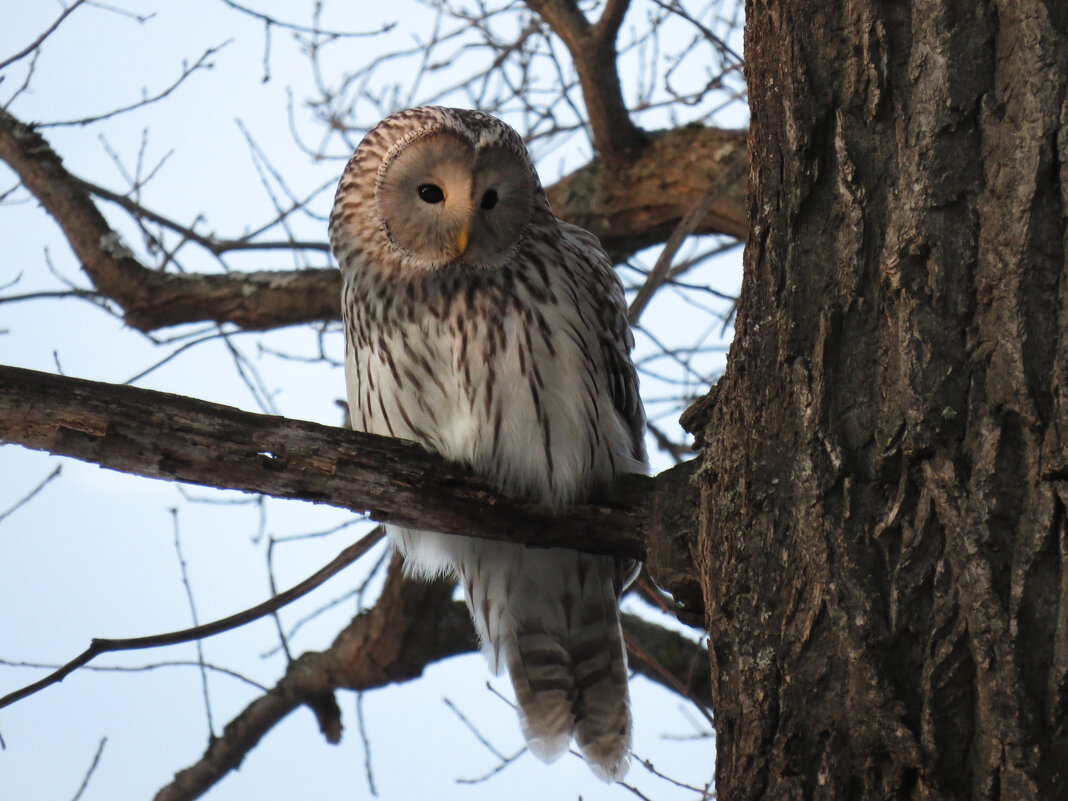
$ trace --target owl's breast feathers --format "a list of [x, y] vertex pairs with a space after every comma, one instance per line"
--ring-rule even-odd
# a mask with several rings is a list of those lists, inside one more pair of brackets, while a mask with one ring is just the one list
[[354, 428], [415, 440], [453, 460], [465, 462], [509, 492], [558, 506], [580, 499], [623, 473], [644, 472], [643, 423], [620, 284], [598, 246], [596, 259], [589, 258], [589, 235], [553, 220], [555, 237], [538, 230], [530, 232], [510, 264], [489, 270], [456, 263], [437, 271], [401, 275], [369, 264], [351, 264], [344, 274], [343, 313], [348, 345], [346, 369]]

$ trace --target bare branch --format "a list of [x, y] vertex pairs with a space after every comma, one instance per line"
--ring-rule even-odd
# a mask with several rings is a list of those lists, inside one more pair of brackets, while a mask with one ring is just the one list
[[[367, 510], [382, 521], [455, 533], [467, 532], [520, 542], [536, 532], [545, 536], [541, 543], [642, 556], [640, 512], [635, 508], [584, 507], [562, 521], [533, 503], [502, 500], [491, 486], [411, 442], [271, 416], [255, 414], [220, 405], [134, 387], [105, 384], [0, 365], [0, 440], [97, 463], [106, 467], [147, 476], [330, 504], [360, 512]], [[637, 479], [637, 485], [650, 485], [649, 479]], [[607, 534], [614, 528], [621, 536]]]
[[48, 484], [59, 476], [62, 469], [62, 465], [57, 465], [48, 476], [44, 478], [41, 482], [24, 496], [16, 502], [8, 509], [0, 513], [0, 522], [2, 522], [12, 514], [30, 501], [42, 491]]
[[0, 440], [93, 462], [109, 468], [151, 477], [309, 501], [369, 513], [376, 520], [412, 527], [527, 544], [624, 555], [645, 561], [658, 584], [671, 592], [684, 608], [680, 615], [700, 613], [701, 605], [690, 542], [696, 523], [692, 516], [691, 463], [684, 463], [653, 478], [626, 476], [609, 504], [572, 506], [556, 514], [530, 501], [504, 498], [492, 485], [413, 443], [268, 415], [260, 415], [194, 399], [122, 385], [111, 385], [0, 365]]
[[[230, 677], [260, 691], [268, 691], [268, 687], [232, 669], [208, 662], [203, 662], [183, 660], [168, 660], [140, 665], [86, 665], [82, 668], [88, 672], [115, 673], [125, 673], [146, 672], [166, 668], [178, 668], [195, 667], [199, 668], [202, 664], [208, 671]], [[0, 658], [0, 665], [13, 667], [57, 670], [62, 666], [52, 663], [33, 662], [24, 660], [16, 661]]]
[[[151, 210], [129, 197], [71, 175], [78, 183], [92, 194], [110, 201], [122, 207], [136, 218], [143, 218], [159, 224], [202, 246], [214, 255], [240, 250], [305, 250], [329, 252], [329, 244], [325, 241], [300, 241], [292, 239], [273, 241], [254, 240], [254, 238], [280, 221], [281, 217], [305, 206], [311, 198], [305, 198], [294, 203], [280, 215], [258, 229], [250, 232], [238, 239], [221, 238], [201, 234], [189, 227]], [[327, 187], [321, 187], [312, 194], [317, 194]], [[337, 182], [330, 181], [331, 187]]]
[[[90, 198], [88, 185], [69, 173], [46, 141], [33, 129], [0, 110], [0, 158], [8, 163], [61, 227], [97, 290], [123, 307], [125, 323], [145, 331], [193, 321], [229, 322], [254, 331], [319, 320], [336, 319], [340, 316], [340, 276], [332, 269], [213, 274], [171, 274], [148, 269], [127, 250]], [[623, 165], [597, 160], [558, 182], [547, 191], [557, 215], [596, 234], [614, 259], [664, 240], [707, 189], [709, 180], [745, 161], [744, 133], [700, 128], [685, 128], [656, 135], [640, 157]], [[746, 222], [744, 187], [734, 186], [720, 196], [694, 230], [698, 233], [721, 232], [744, 237]], [[132, 201], [94, 186], [91, 191], [130, 208]], [[235, 241], [201, 242], [213, 252], [239, 247]], [[328, 249], [326, 243], [293, 243], [288, 247]], [[139, 209], [133, 211], [174, 227], [173, 223]], [[251, 245], [247, 247], [276, 247], [275, 243]], [[185, 230], [191, 238], [200, 236]]]
[[675, 786], [697, 793], [698, 798], [710, 801], [714, 801], [717, 797], [715, 792], [710, 792], [708, 788], [699, 788], [676, 780], [656, 769], [652, 762], [637, 755], [635, 755], [637, 762], [649, 772], [655, 776]]
[[667, 3], [662, 0], [652, 0], [652, 2], [669, 12], [677, 15], [697, 28], [706, 39], [711, 42], [723, 53], [731, 58], [738, 65], [743, 64], [743, 58], [721, 38], [714, 33], [706, 26], [687, 12], [685, 8], [677, 0]]
[[[289, 665], [285, 675], [271, 691], [254, 701], [227, 726], [221, 737], [213, 741], [200, 761], [177, 774], [175, 781], [157, 794], [156, 801], [181, 801], [197, 797], [238, 765], [266, 733], [294, 709], [313, 700], [332, 696], [336, 689], [363, 691], [420, 677], [428, 665], [447, 657], [479, 650], [465, 603], [452, 601], [451, 583], [407, 581], [402, 575], [398, 556], [392, 562], [380, 600], [372, 610], [360, 614], [341, 632], [327, 651], [305, 654]], [[651, 671], [645, 661], [635, 660], [634, 669], [675, 690], [685, 685], [688, 696], [700, 704], [708, 703], [708, 677], [689, 677], [690, 665], [707, 665], [707, 651], [683, 637], [631, 615], [624, 615], [624, 630], [662, 665], [681, 670], [669, 681], [661, 670]]]
[[0, 110], [0, 157], [18, 173], [23, 183], [58, 222], [97, 290], [122, 305], [128, 325], [147, 330], [194, 320], [231, 321], [253, 330], [339, 316], [340, 279], [334, 270], [186, 275], [175, 275], [149, 270], [135, 258], [108, 224], [79, 180], [66, 171], [57, 155], [37, 132]]
[[[171, 511], [174, 542], [182, 583], [189, 607], [194, 628], [199, 628], [200, 623], [192, 587], [189, 580], [188, 567], [181, 544], [178, 509], [172, 507]], [[201, 639], [197, 638], [195, 643], [205, 709], [209, 740], [215, 736], [215, 730], [210, 697], [208, 676]], [[279, 595], [272, 584], [271, 590], [274, 596]]]
[[567, 47], [579, 76], [589, 120], [594, 148], [602, 158], [614, 163], [632, 155], [640, 150], [646, 139], [645, 134], [632, 122], [623, 99], [616, 61], [616, 35], [628, 5], [626, 1], [610, 0], [599, 23], [592, 27], [574, 0], [526, 0], [528, 6], [542, 18]]
[[630, 666], [646, 677], [694, 702], [705, 718], [711, 723], [712, 696], [709, 672], [708, 649], [680, 635], [636, 615], [624, 614], [622, 618], [624, 631], [630, 657]]
[[456, 654], [472, 651], [478, 646], [464, 605], [451, 603], [452, 585], [446, 582], [423, 583], [403, 578], [398, 557], [394, 559], [378, 604], [372, 610], [359, 615], [341, 632], [327, 651], [304, 654], [289, 666], [285, 675], [271, 691], [257, 699], [227, 725], [221, 737], [213, 740], [201, 760], [176, 775], [175, 780], [157, 793], [155, 801], [183, 801], [197, 797], [241, 763], [245, 756], [273, 726], [302, 704], [316, 703], [339, 688], [364, 690], [419, 677], [428, 664]]
[[73, 796], [72, 801], [77, 801], [81, 798], [98, 766], [105, 746], [107, 742], [107, 738], [103, 737], [99, 742], [98, 746], [88, 769], [75, 795]]
[[274, 26], [302, 33], [310, 33], [337, 39], [373, 37], [389, 31], [396, 27], [396, 23], [388, 23], [374, 30], [349, 32], [324, 30], [318, 27], [314, 27], [283, 21], [237, 3], [232, 0], [220, 0], [228, 7], [264, 22], [268, 27]]
[[630, 0], [607, 0], [605, 7], [594, 29], [597, 36], [606, 38], [611, 37], [613, 41], [617, 35], [625, 15], [630, 5]]
[[367, 779], [369, 791], [373, 797], [379, 797], [375, 783], [373, 770], [371, 743], [366, 730], [366, 724], [363, 712], [363, 705], [364, 693], [361, 691], [357, 693], [356, 704], [357, 722], [363, 750], [365, 774]]
[[213, 622], [163, 634], [121, 639], [94, 638], [89, 647], [78, 656], [44, 678], [0, 698], [0, 708], [8, 706], [62, 680], [100, 654], [111, 652], [152, 648], [199, 640], [242, 626], [268, 614], [305, 595], [358, 559], [384, 536], [384, 531], [379, 527], [357, 542], [345, 548], [335, 559], [308, 578], [286, 591], [254, 607]]
[[731, 168], [717, 175], [710, 183], [706, 191], [686, 214], [668, 239], [653, 268], [631, 303], [628, 312], [628, 319], [631, 325], [636, 325], [642, 313], [657, 290], [668, 280], [675, 255], [685, 240], [696, 231], [697, 227], [712, 209], [717, 199], [736, 184], [742, 175], [743, 165], [736, 163]]
[[[665, 241], [717, 178], [746, 164], [746, 133], [693, 126], [651, 134], [651, 140], [638, 157], [622, 164], [597, 159], [562, 179], [546, 191], [557, 216], [594, 233], [616, 263], [636, 251]], [[747, 232], [746, 190], [744, 182], [737, 181], [718, 196], [707, 213], [699, 221], [693, 233], [722, 233], [744, 240]]]
[[25, 48], [0, 63], [0, 70], [36, 51], [40, 46], [59, 26], [66, 18], [85, 2], [85, 0], [77, 0], [63, 11], [55, 21], [32, 42]]
[[207, 60], [231, 43], [234, 39], [229, 39], [216, 46], [210, 47], [191, 65], [183, 64], [182, 72], [172, 83], [153, 96], [147, 96], [136, 102], [117, 108], [105, 113], [78, 119], [38, 123], [36, 127], [52, 127], [83, 126], [108, 119], [155, 103], [165, 98], [171, 94], [194, 73], [203, 69], [212, 69], [214, 64]]

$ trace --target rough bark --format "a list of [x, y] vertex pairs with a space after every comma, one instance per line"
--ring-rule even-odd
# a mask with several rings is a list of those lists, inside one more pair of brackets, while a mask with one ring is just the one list
[[765, 2], [747, 2], [747, 73], [751, 92], [750, 233], [735, 343], [719, 390], [688, 418], [704, 441], [699, 565], [704, 582], [718, 743], [717, 788], [720, 799], [954, 799], [1036, 801], [1068, 797], [1068, 469], [1068, 268], [1065, 261], [1068, 188], [1068, 15], [1063, 4], [1030, 0], [973, 3]]

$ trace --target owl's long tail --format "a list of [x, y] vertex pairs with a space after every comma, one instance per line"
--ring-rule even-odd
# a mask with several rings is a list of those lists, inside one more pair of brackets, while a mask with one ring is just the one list
[[495, 673], [507, 666], [517, 698], [520, 723], [531, 752], [547, 763], [564, 754], [573, 736], [594, 773], [607, 782], [621, 778], [627, 772], [631, 733], [627, 662], [617, 602], [624, 585], [626, 566], [614, 557], [589, 555], [560, 549], [535, 550], [507, 544], [481, 542], [458, 561], [458, 571], [465, 586], [467, 601], [484, 650]]

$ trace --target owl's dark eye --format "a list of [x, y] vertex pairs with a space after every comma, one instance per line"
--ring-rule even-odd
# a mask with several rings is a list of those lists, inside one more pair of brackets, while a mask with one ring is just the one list
[[418, 187], [418, 193], [420, 198], [426, 203], [433, 204], [441, 203], [444, 199], [444, 194], [442, 189], [436, 184], [423, 184]]
[[497, 205], [498, 199], [498, 194], [496, 190], [490, 189], [485, 192], [481, 201], [481, 208], [485, 210], [493, 209]]

